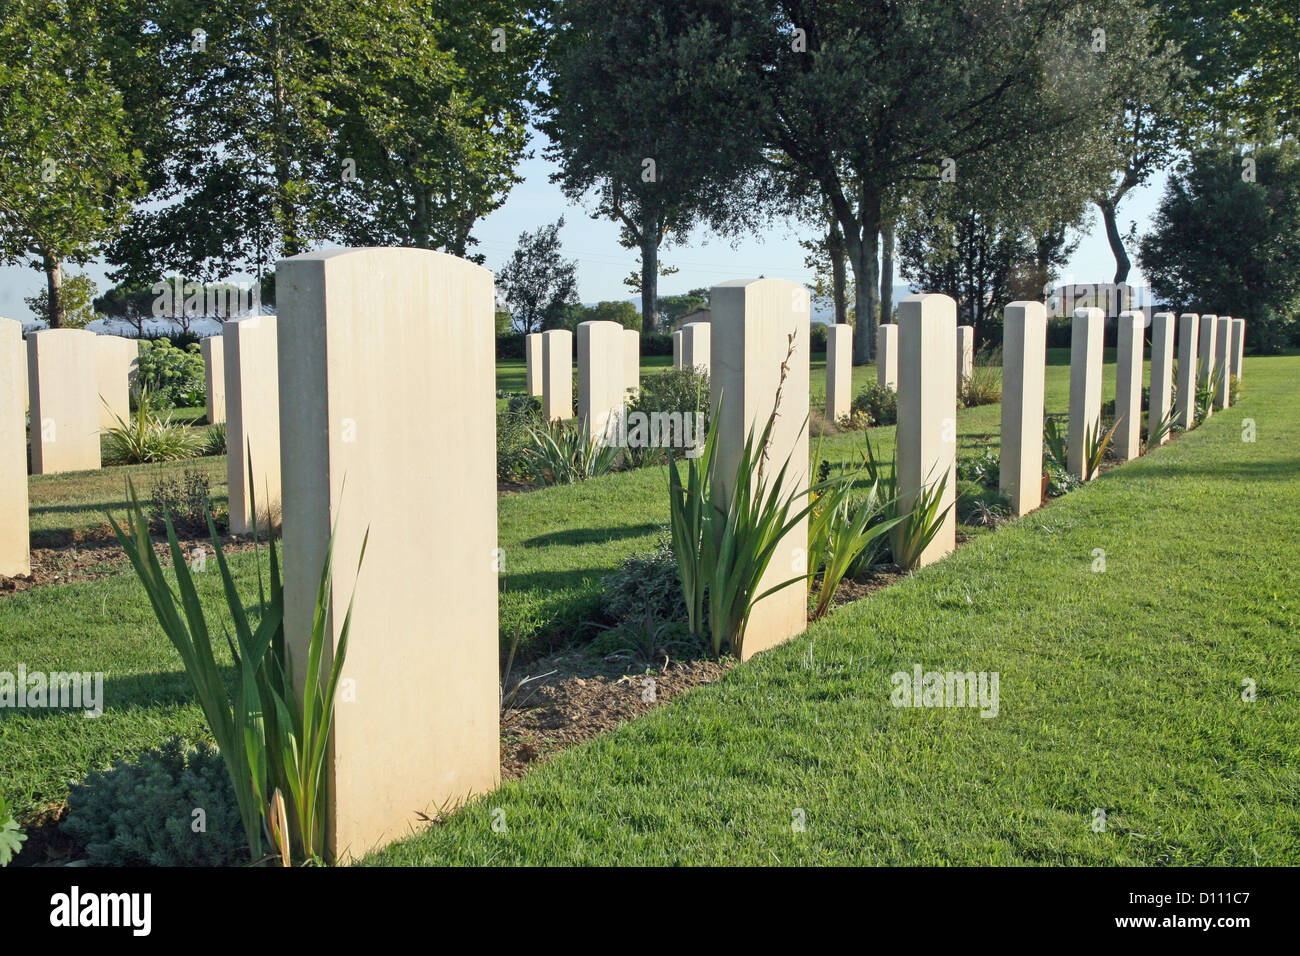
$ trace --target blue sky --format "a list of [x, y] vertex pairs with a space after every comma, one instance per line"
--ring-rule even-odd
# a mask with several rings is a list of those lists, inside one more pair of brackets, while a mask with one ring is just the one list
[[[591, 219], [584, 208], [569, 203], [549, 178], [555, 167], [541, 156], [542, 137], [536, 134], [533, 145], [534, 157], [520, 163], [519, 171], [524, 181], [515, 186], [503, 206], [478, 224], [474, 232], [489, 269], [497, 270], [514, 250], [519, 234], [564, 217], [566, 222], [561, 234], [566, 257], [578, 261], [579, 297], [586, 302], [633, 297], [622, 280], [638, 266], [637, 252], [618, 245], [618, 228], [610, 221]], [[776, 223], [772, 228], [754, 234], [733, 248], [729, 242], [698, 230], [684, 243], [661, 252], [661, 259], [681, 271], [660, 280], [660, 295], [670, 295], [732, 279], [764, 276], [802, 281], [811, 279], [798, 240], [811, 237], [813, 229], [805, 225]], [[1069, 282], [1109, 282], [1114, 276], [1114, 264], [1099, 217], [1094, 214], [1089, 233], [1083, 238], [1062, 279]], [[0, 266], [0, 316], [22, 319], [33, 317], [22, 299], [39, 291], [44, 281], [42, 272], [22, 266]], [[1126, 231], [1131, 220], [1137, 222], [1139, 235], [1147, 230], [1167, 177], [1163, 172], [1125, 198], [1119, 209], [1121, 231]], [[101, 292], [109, 287], [103, 264], [93, 264], [83, 269], [96, 281]], [[1145, 284], [1140, 270], [1135, 266], [1129, 280], [1134, 285]]]

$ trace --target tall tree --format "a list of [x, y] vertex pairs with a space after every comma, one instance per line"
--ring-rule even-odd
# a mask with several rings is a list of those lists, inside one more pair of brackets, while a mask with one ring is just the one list
[[67, 311], [63, 290], [63, 265], [90, 261], [122, 225], [141, 186], [138, 173], [140, 161], [123, 134], [125, 118], [120, 95], [103, 65], [104, 35], [95, 3], [73, 0], [0, 0], [0, 167], [0, 263], [28, 263], [46, 274], [45, 318], [51, 328], [63, 327]]
[[559, 233], [564, 221], [562, 216], [557, 222], [520, 235], [517, 247], [511, 257], [497, 273], [496, 282], [500, 296], [509, 305], [515, 327], [525, 334], [547, 329], [564, 327], [566, 315], [577, 302], [576, 263], [562, 257]]
[[987, 150], [1030, 149], [1034, 138], [1061, 131], [1101, 103], [1106, 81], [1098, 66], [1089, 62], [1088, 41], [1096, 18], [1122, 16], [1129, 0], [1085, 4], [1069, 0], [886, 0], [865, 4], [857, 0], [747, 0], [736, 15], [744, 24], [740, 49], [719, 54], [742, 63], [727, 101], [759, 128], [764, 142], [817, 186], [841, 226], [855, 278], [859, 328], [854, 349], [857, 364], [870, 360], [880, 310], [878, 257], [887, 197], [913, 183], [958, 175]]
[[620, 224], [624, 244], [640, 249], [642, 311], [647, 332], [655, 332], [659, 248], [701, 223], [721, 232], [734, 231], [756, 207], [749, 178], [761, 159], [750, 125], [713, 92], [734, 67], [721, 55], [731, 30], [732, 4], [718, 0], [571, 0], [561, 6], [546, 65], [550, 89], [542, 129], [552, 142], [546, 152], [561, 168], [553, 178], [574, 202], [594, 197], [593, 218], [608, 218]]

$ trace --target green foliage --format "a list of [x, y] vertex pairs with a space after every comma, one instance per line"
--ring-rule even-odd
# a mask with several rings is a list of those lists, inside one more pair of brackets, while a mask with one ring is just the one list
[[[97, 318], [93, 305], [97, 291], [96, 284], [87, 274], [64, 274], [59, 296], [61, 307], [64, 313], [62, 327], [81, 329]], [[23, 300], [38, 318], [48, 318], [50, 310], [47, 284], [34, 295]]]
[[588, 321], [613, 321], [627, 329], [642, 330], [642, 317], [632, 302], [624, 301], [602, 301], [593, 306], [578, 304], [571, 306], [564, 324], [569, 328], [576, 330], [578, 324]]
[[1062, 472], [1067, 472], [1068, 450], [1067, 435], [1063, 428], [1063, 422], [1058, 416], [1046, 415], [1044, 422], [1044, 457], [1047, 464], [1053, 465]]
[[530, 454], [533, 444], [533, 430], [543, 427], [540, 399], [524, 394], [512, 394], [507, 403], [507, 407], [497, 413], [496, 439], [497, 445], [497, 477], [506, 481], [521, 481], [531, 477]]
[[957, 464], [957, 476], [960, 481], [971, 481], [997, 488], [1000, 478], [1000, 455], [991, 448], [985, 447], [978, 456], [959, 458]]
[[6, 866], [17, 856], [26, 837], [21, 826], [17, 823], [4, 797], [0, 793], [0, 867]]
[[619, 458], [620, 448], [603, 444], [596, 438], [587, 438], [577, 422], [555, 422], [529, 426], [531, 445], [526, 451], [524, 460], [536, 483], [543, 485], [572, 484], [611, 472]]
[[783, 463], [776, 475], [765, 475], [763, 456], [770, 439], [776, 410], [758, 437], [751, 429], [732, 474], [727, 476], [728, 496], [715, 483], [717, 428], [715, 419], [699, 457], [686, 459], [686, 479], [683, 484], [676, 457], [669, 458], [671, 534], [692, 633], [706, 637], [704, 609], [708, 606], [708, 636], [714, 657], [726, 646], [737, 656], [742, 655], [744, 634], [753, 604], [770, 594], [803, 580], [803, 575], [794, 576], [758, 594], [758, 586], [782, 538], [810, 511], [811, 505], [795, 509], [802, 492], [786, 479], [790, 462]]
[[133, 760], [118, 760], [111, 769], [92, 772], [80, 782], [72, 785], [68, 800], [70, 812], [61, 827], [86, 850], [91, 866], [230, 866], [248, 862], [248, 846], [237, 801], [222, 755], [210, 744], [202, 741], [193, 749], [181, 737], [172, 737], [159, 748], [151, 749]]
[[1245, 156], [1234, 151], [1198, 150], [1183, 171], [1171, 175], [1153, 221], [1153, 229], [1141, 239], [1139, 261], [1158, 298], [1192, 312], [1201, 303], [1219, 301], [1224, 289], [1232, 289], [1233, 315], [1246, 318], [1246, 345], [1264, 352], [1277, 352], [1300, 336], [1300, 177], [1300, 145], [1285, 141], [1278, 145], [1260, 146]]
[[154, 463], [187, 459], [197, 456], [203, 448], [203, 441], [199, 434], [182, 423], [166, 420], [157, 412], [150, 392], [143, 388], [136, 413], [129, 423], [116, 416], [117, 425], [110, 427], [105, 434], [104, 457], [107, 462], [118, 464]]
[[[711, 415], [709, 373], [702, 368], [667, 369], [660, 373], [647, 375], [642, 379], [639, 391], [627, 404], [627, 413], [640, 412], [648, 414], [663, 413], [701, 414], [703, 423], [697, 436], [707, 434]], [[665, 449], [649, 448], [627, 448], [626, 452], [630, 465], [639, 466], [662, 463], [667, 453]]]
[[1066, 466], [1048, 458], [1045, 462], [1045, 472], [1048, 478], [1047, 495], [1056, 497], [1077, 489], [1081, 484], [1080, 479], [1069, 472]]
[[652, 550], [635, 552], [620, 562], [618, 569], [603, 579], [602, 609], [606, 617], [620, 625], [634, 625], [646, 620], [689, 623], [670, 532], [665, 532]]
[[1098, 421], [1085, 429], [1084, 450], [1084, 480], [1091, 480], [1096, 476], [1110, 446], [1116, 431], [1124, 416], [1120, 416], [1111, 425], [1109, 429], [1103, 431], [1102, 421]]
[[1002, 397], [1002, 378], [1000, 366], [985, 364], [974, 364], [970, 374], [962, 379], [959, 391], [959, 402], [964, 409], [1000, 402]]
[[904, 570], [912, 570], [919, 561], [921, 555], [937, 533], [953, 505], [941, 507], [949, 478], [947, 470], [940, 480], [924, 485], [913, 494], [910, 507], [904, 507], [898, 487], [896, 456], [891, 461], [887, 472], [875, 456], [869, 436], [864, 436], [866, 442], [863, 463], [870, 480], [879, 487], [886, 500], [883, 516], [885, 520], [897, 521], [892, 529], [890, 548], [893, 561]]
[[994, 486], [972, 480], [959, 480], [955, 505], [957, 520], [963, 524], [977, 526], [993, 526], [1009, 514], [1009, 504]]
[[205, 456], [217, 456], [227, 454], [227, 426], [225, 422], [218, 422], [209, 426], [202, 439], [202, 447], [201, 454]]
[[523, 334], [564, 327], [572, 309], [577, 303], [576, 262], [562, 258], [559, 231], [565, 223], [562, 216], [557, 222], [542, 227], [531, 233], [526, 231], [520, 234], [517, 249], [496, 274], [496, 287], [509, 306], [515, 327]]
[[[211, 630], [171, 520], [166, 521], [175, 591], [152, 546], [149, 526], [129, 481], [128, 534], [109, 516], [115, 535], [144, 587], [160, 625], [180, 655], [211, 733], [223, 756], [236, 795], [251, 861], [261, 862], [268, 847], [282, 859], [319, 860], [324, 851], [324, 767], [339, 677], [346, 655], [352, 610], [350, 602], [331, 655], [332, 665], [325, 665], [326, 629], [333, 617], [332, 574], [334, 536], [332, 531], [320, 575], [312, 629], [308, 639], [304, 695], [297, 698], [283, 623], [284, 598], [275, 540], [269, 542], [269, 597], [258, 566], [258, 603], [251, 616], [241, 600], [213, 523], [209, 520], [209, 532], [226, 599], [226, 613], [236, 635], [224, 634], [235, 661], [237, 680], [232, 688], [213, 654]], [[288, 832], [280, 830], [280, 807], [286, 809]], [[253, 488], [253, 464], [249, 462], [249, 488]], [[364, 558], [364, 540], [357, 568]]]
[[146, 390], [158, 398], [164, 407], [192, 407], [203, 404], [205, 389], [204, 375], [205, 369], [199, 345], [192, 344], [183, 349], [175, 347], [167, 337], [141, 341], [138, 363], [138, 381], [140, 390]]
[[149, 515], [155, 527], [165, 530], [169, 515], [176, 527], [187, 534], [201, 534], [207, 530], [210, 513], [219, 525], [225, 520], [212, 513], [210, 480], [206, 472], [186, 467], [180, 477], [173, 471], [161, 473], [152, 482], [149, 495], [150, 506]]
[[890, 517], [891, 503], [881, 495], [879, 480], [873, 481], [865, 496], [855, 500], [851, 496], [855, 474], [851, 473], [818, 484], [821, 490], [813, 493], [813, 503], [809, 525], [809, 585], [811, 590], [816, 572], [821, 574], [810, 619], [816, 620], [827, 612], [841, 581], [858, 564], [873, 564], [885, 543], [885, 536], [902, 520], [896, 513]]
[[851, 408], [854, 413], [862, 412], [868, 416], [871, 426], [888, 426], [897, 424], [897, 392], [889, 387], [876, 384], [872, 384], [863, 389], [853, 400]]

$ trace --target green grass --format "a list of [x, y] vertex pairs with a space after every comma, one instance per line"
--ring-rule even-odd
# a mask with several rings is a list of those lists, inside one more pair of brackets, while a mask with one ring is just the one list
[[[897, 586], [837, 611], [803, 636], [630, 725], [568, 752], [428, 830], [370, 858], [381, 864], [1149, 864], [1243, 865], [1300, 863], [1300, 712], [1297, 708], [1300, 601], [1300, 422], [1300, 363], [1293, 359], [1251, 359], [1243, 402], [1195, 431], [1044, 509], [977, 540]], [[891, 707], [889, 676], [919, 663], [927, 670], [996, 671], [1000, 676], [1000, 714], [985, 720], [974, 711]], [[1241, 441], [1244, 417], [1257, 422], [1258, 442]], [[1108, 813], [1105, 833], [1092, 830], [1095, 807]], [[1106, 572], [1091, 571], [1097, 547], [1106, 551]], [[1258, 700], [1242, 700], [1246, 679], [1256, 682]]]

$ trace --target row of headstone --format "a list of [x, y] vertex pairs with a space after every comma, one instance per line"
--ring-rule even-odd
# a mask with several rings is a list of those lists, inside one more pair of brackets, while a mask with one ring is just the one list
[[[610, 321], [580, 322], [577, 337], [578, 367], [578, 419], [591, 435], [591, 420], [595, 418], [598, 434], [612, 415], [640, 390], [640, 332]], [[541, 398], [543, 415], [547, 421], [562, 421], [573, 417], [573, 333], [565, 329], [525, 335], [526, 388], [528, 395]]]

